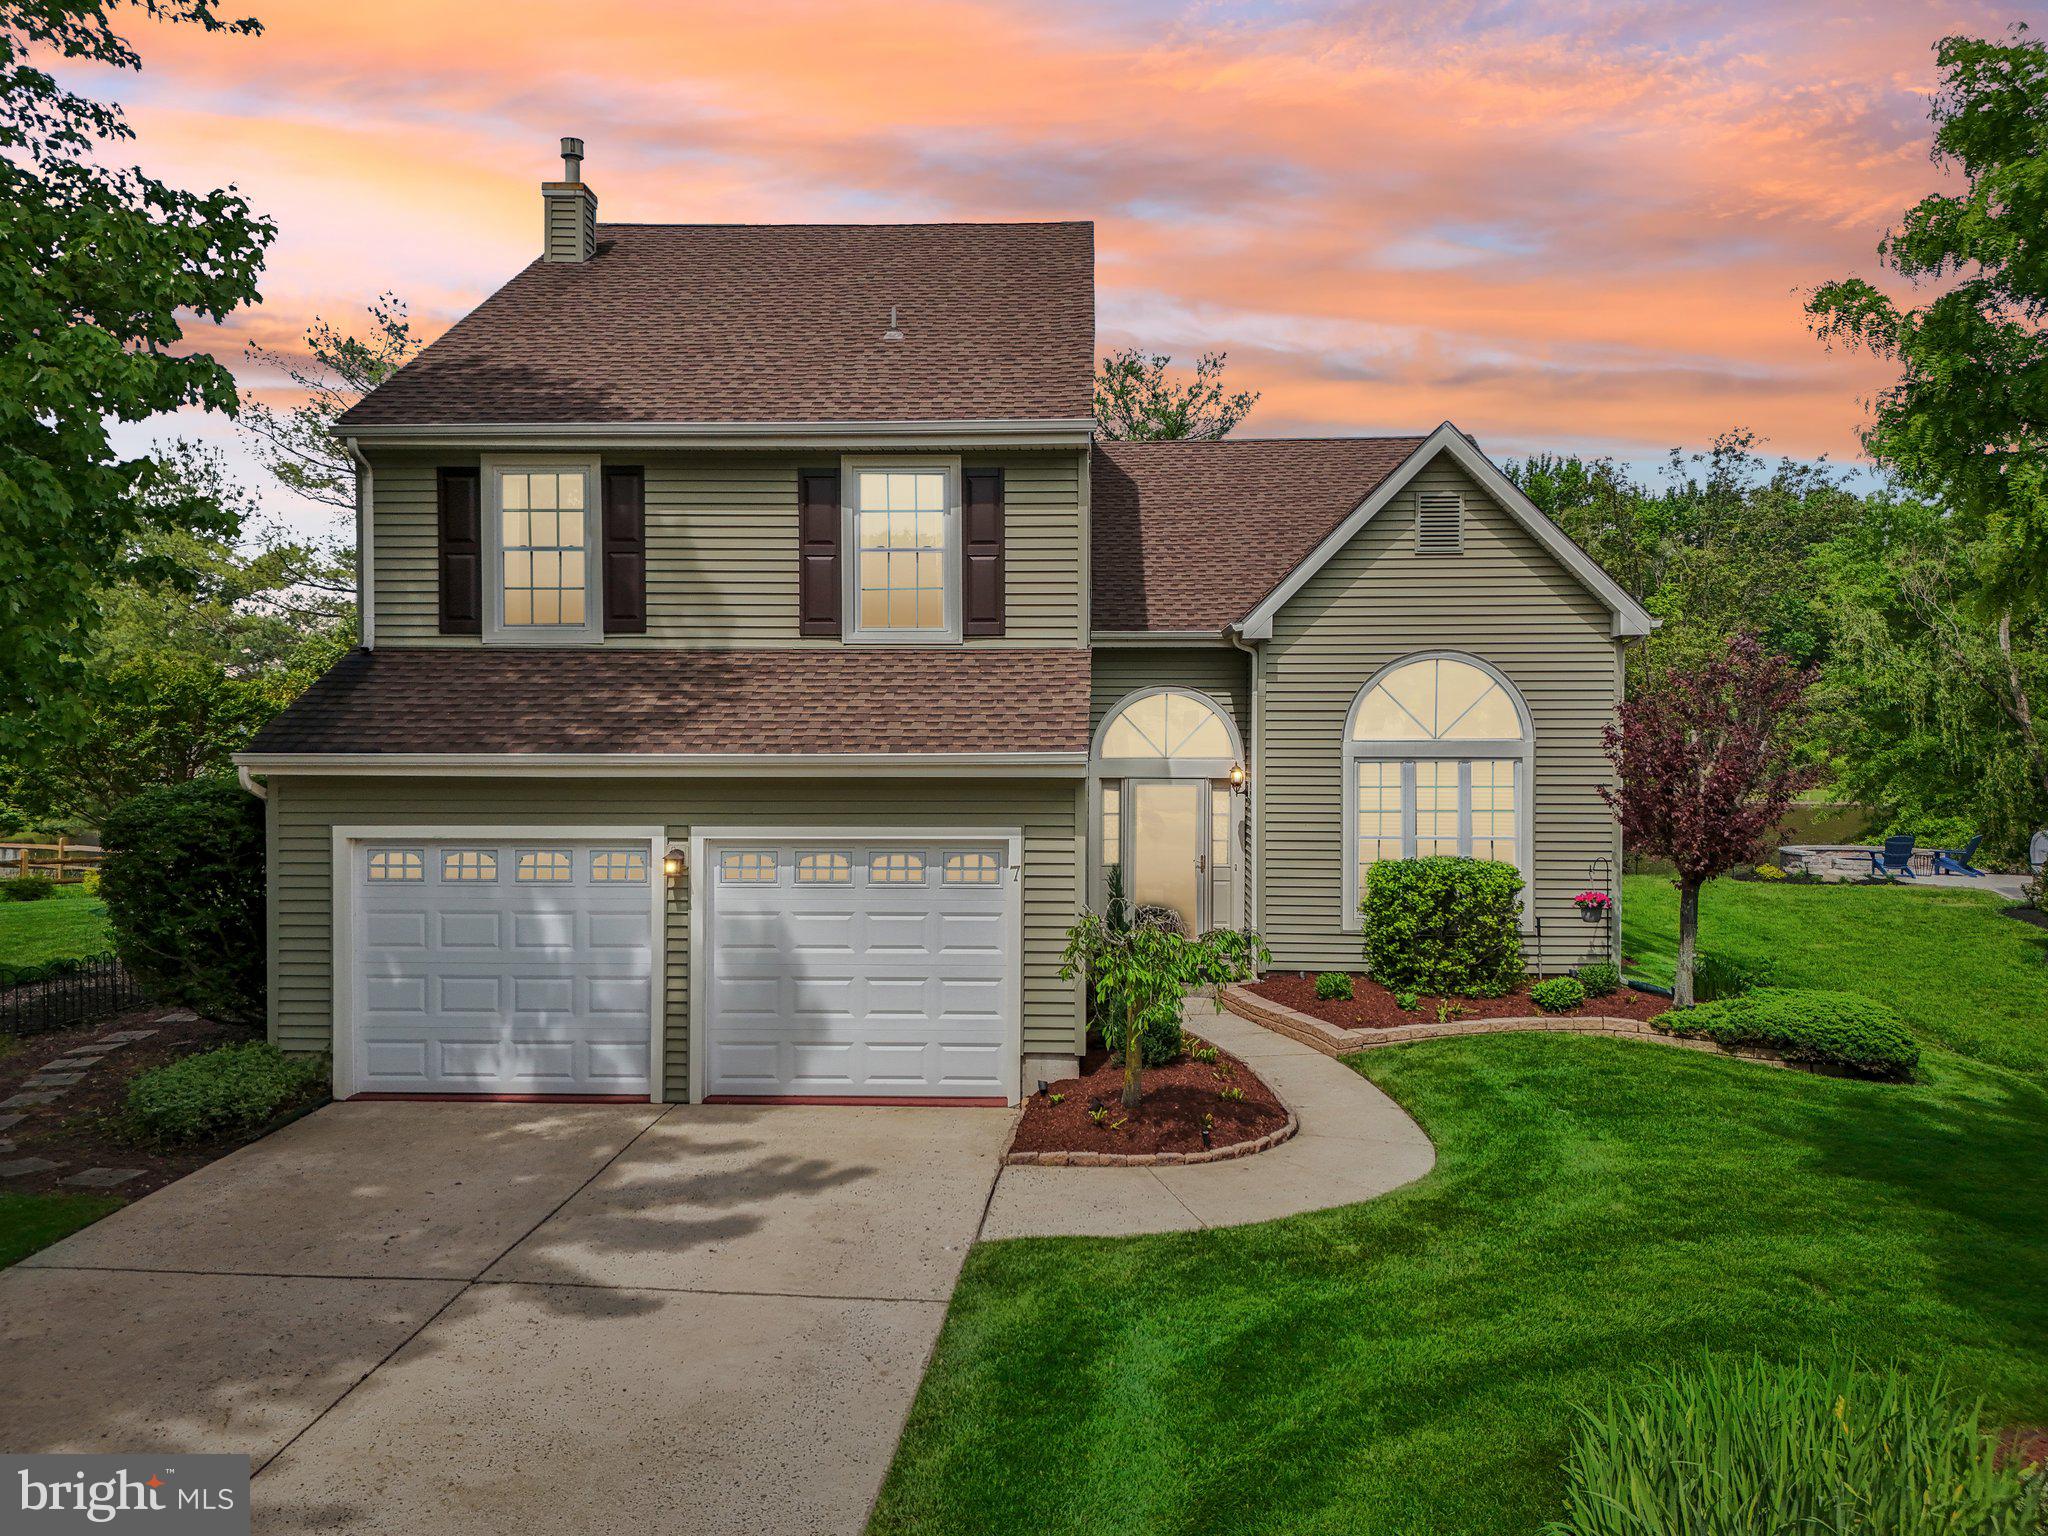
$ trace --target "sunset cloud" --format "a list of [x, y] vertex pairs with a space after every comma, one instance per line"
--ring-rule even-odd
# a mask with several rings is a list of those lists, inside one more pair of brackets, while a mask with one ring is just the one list
[[1925, 156], [1933, 42], [1946, 32], [2001, 30], [2009, 17], [1978, 5], [1584, 3], [1055, 5], [966, 0], [680, 6], [632, 0], [292, 3], [258, 6], [267, 32], [253, 40], [141, 25], [142, 77], [74, 76], [129, 103], [145, 164], [184, 184], [237, 183], [281, 225], [260, 308], [211, 339], [226, 356], [250, 338], [288, 344], [315, 313], [344, 319], [386, 287], [406, 296], [429, 334], [445, 326], [532, 257], [555, 137], [580, 133], [604, 219], [696, 222], [1091, 217], [1098, 223], [1101, 339], [1177, 353], [1227, 348], [1239, 382], [1265, 391], [1248, 432], [1413, 430], [1454, 418], [1500, 455], [1550, 447], [1651, 458], [1739, 423], [1795, 456], [1854, 456], [1859, 401], [1882, 377], [1867, 361], [1823, 351], [1802, 325], [1799, 292], [1846, 270], [1872, 271], [1876, 238], [1938, 175]]

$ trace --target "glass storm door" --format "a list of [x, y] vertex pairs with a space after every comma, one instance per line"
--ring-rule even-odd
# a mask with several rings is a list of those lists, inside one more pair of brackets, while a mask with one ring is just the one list
[[1209, 784], [1204, 781], [1131, 780], [1127, 782], [1130, 851], [1129, 896], [1134, 908], [1150, 906], [1169, 908], [1180, 916], [1190, 937], [1205, 930]]

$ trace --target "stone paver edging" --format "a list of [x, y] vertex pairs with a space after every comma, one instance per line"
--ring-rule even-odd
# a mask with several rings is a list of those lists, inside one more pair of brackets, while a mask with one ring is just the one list
[[1836, 1076], [1822, 1065], [1790, 1060], [1776, 1052], [1754, 1047], [1726, 1048], [1711, 1040], [1678, 1036], [1656, 1029], [1652, 1023], [1613, 1016], [1524, 1016], [1370, 1028], [1342, 1028], [1234, 984], [1224, 989], [1224, 1006], [1237, 1015], [1334, 1057], [1377, 1048], [1451, 1037], [1516, 1032], [1554, 1032], [1621, 1037], [1736, 1058], [1764, 1065]]
[[1289, 1112], [1289, 1126], [1271, 1134], [1282, 1139], [1256, 1156], [1248, 1155], [1256, 1143], [1145, 1162], [1083, 1162], [1083, 1154], [1067, 1154], [1065, 1163], [1008, 1164], [1001, 1169], [979, 1237], [1114, 1236], [1196, 1230], [1271, 1220], [1371, 1199], [1420, 1178], [1434, 1165], [1434, 1148], [1419, 1126], [1391, 1099], [1355, 1071], [1302, 1042], [1217, 1010], [1206, 999], [1189, 999], [1189, 1027], [1258, 1072]]
[[1299, 1118], [1290, 1110], [1283, 1126], [1256, 1138], [1190, 1153], [1164, 1152], [1141, 1154], [1119, 1154], [1082, 1151], [1007, 1151], [1002, 1159], [1005, 1166], [1143, 1167], [1189, 1165], [1234, 1160], [1270, 1150], [1291, 1139], [1299, 1129]]

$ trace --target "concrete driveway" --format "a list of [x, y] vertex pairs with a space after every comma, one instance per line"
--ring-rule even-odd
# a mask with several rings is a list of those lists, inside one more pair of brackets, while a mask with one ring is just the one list
[[250, 1453], [257, 1531], [437, 1531], [686, 1529], [694, 1533], [858, 1531], [864, 1523], [988, 1200], [1012, 1114], [1000, 1110], [370, 1103], [334, 1105], [147, 1198], [0, 1275], [0, 1447], [12, 1452], [165, 1449]]

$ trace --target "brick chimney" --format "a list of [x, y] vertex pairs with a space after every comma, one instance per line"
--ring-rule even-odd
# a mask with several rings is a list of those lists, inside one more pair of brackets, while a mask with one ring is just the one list
[[564, 166], [562, 180], [542, 183], [544, 210], [544, 259], [549, 262], [579, 263], [588, 261], [594, 253], [597, 197], [582, 181], [581, 170], [584, 148], [581, 138], [565, 137], [559, 142]]

